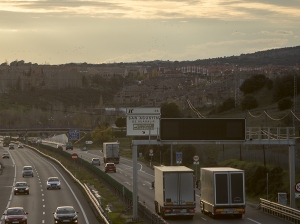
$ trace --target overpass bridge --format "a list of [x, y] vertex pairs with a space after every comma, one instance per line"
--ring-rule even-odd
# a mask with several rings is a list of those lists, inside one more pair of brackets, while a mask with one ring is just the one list
[[0, 135], [10, 135], [14, 134], [19, 135], [28, 136], [28, 134], [35, 133], [42, 133], [61, 134], [68, 133], [73, 130], [78, 130], [81, 132], [89, 133], [92, 132], [93, 129], [90, 127], [72, 126], [74, 127], [13, 127], [9, 128], [5, 127], [0, 127]]

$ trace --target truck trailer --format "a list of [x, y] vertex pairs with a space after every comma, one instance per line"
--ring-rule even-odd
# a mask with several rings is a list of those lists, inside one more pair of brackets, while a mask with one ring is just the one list
[[117, 142], [104, 142], [103, 145], [103, 159], [104, 163], [112, 163], [119, 164], [120, 159], [119, 150], [119, 145], [121, 145]]
[[163, 218], [169, 217], [182, 216], [192, 220], [195, 214], [196, 201], [195, 197], [194, 172], [193, 170], [187, 167], [183, 166], [154, 166], [154, 174], [155, 182], [154, 180], [155, 200], [154, 202], [155, 206], [155, 212]]
[[11, 137], [9, 136], [4, 136], [3, 139], [3, 147], [8, 147], [11, 142]]
[[213, 167], [209, 168], [200, 168], [200, 181], [201, 186], [200, 191], [200, 208], [202, 213], [207, 214], [213, 217], [224, 215], [232, 215], [237, 218], [242, 218], [242, 215], [245, 214], [245, 208], [246, 204], [245, 200], [245, 180], [244, 171], [239, 169], [232, 168], [226, 167]]

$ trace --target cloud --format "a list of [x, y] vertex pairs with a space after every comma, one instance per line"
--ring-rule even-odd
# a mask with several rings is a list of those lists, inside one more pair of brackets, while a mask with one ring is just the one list
[[[208, 42], [203, 44], [195, 45], [190, 45], [185, 48], [182, 52], [174, 52], [159, 50], [152, 50], [147, 52], [127, 54], [109, 59], [101, 63], [124, 62], [148, 61], [157, 60], [168, 60], [172, 61], [179, 60], [186, 60], [189, 58], [193, 60], [200, 59], [215, 58], [227, 56], [237, 55], [248, 53], [252, 53], [265, 50], [279, 48], [285, 45], [289, 41], [286, 39], [257, 39], [253, 40], [242, 40], [230, 41]], [[228, 52], [232, 53], [229, 55]]]
[[246, 35], [246, 33], [235, 31], [237, 32], [234, 32], [230, 35], [237, 36], [242, 36]]
[[0, 29], [0, 33], [9, 33], [18, 32], [18, 30], [14, 29]]
[[261, 34], [275, 36], [288, 36], [293, 35], [293, 32], [291, 31], [278, 30], [273, 32], [267, 31], [261, 31]]
[[[105, 18], [120, 18], [145, 19], [151, 19], [198, 18], [213, 18], [227, 20], [257, 20], [261, 19], [266, 20], [270, 20], [276, 18], [283, 18], [287, 20], [290, 18], [300, 18], [300, 10], [295, 1], [291, 5], [287, 0], [285, 5], [279, 1], [262, 1], [258, 2], [246, 0], [203, 0], [199, 1], [193, 0], [149, 0], [145, 1], [133, 0], [90, 0], [92, 1], [67, 0], [61, 1], [51, 0], [43, 1], [38, 0], [34, 1], [5, 1], [0, 2], [0, 7], [1, 11], [40, 14], [45, 14], [59, 16], [81, 16]], [[272, 17], [265, 17], [267, 15]]]
[[[187, 46], [181, 58], [193, 58], [204, 59], [209, 58], [220, 57], [225, 56], [239, 55], [243, 53], [252, 53], [266, 49], [280, 48], [285, 45], [288, 41], [288, 39], [277, 39], [265, 39], [243, 40], [234, 40], [228, 41], [210, 42], [206, 43], [197, 45], [193, 45]], [[226, 52], [232, 52], [230, 55]], [[212, 53], [211, 49], [215, 49]]]

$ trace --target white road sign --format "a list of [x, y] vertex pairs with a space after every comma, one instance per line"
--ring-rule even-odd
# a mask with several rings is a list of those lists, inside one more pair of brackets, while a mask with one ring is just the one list
[[199, 156], [198, 155], [194, 155], [193, 160], [196, 162], [200, 161], [199, 160]]
[[300, 198], [300, 193], [295, 193], [295, 198]]
[[145, 108], [142, 107], [138, 108], [126, 108], [126, 112], [127, 116], [132, 115], [138, 115], [136, 114], [143, 115], [160, 115], [161, 113], [161, 108]]
[[84, 143], [89, 144], [93, 144], [93, 141], [87, 141]]
[[295, 186], [294, 187], [296, 192], [299, 193], [300, 193], [300, 182], [295, 183]]
[[131, 115], [127, 114], [126, 127], [127, 132], [127, 136], [155, 136], [159, 135], [160, 121], [160, 115]]

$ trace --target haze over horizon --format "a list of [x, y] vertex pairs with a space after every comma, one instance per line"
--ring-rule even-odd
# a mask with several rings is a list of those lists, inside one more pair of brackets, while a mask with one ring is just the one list
[[213, 58], [251, 53], [271, 49], [300, 46], [300, 0], [291, 0], [287, 1], [269, 0], [252, 1], [246, 0], [151, 0], [147, 1], [131, 0], [123, 0], [59, 1], [55, 0], [7, 1], [0, 0], [0, 64], [17, 60], [41, 64], [90, 63], [94, 64], [99, 63], [128, 62], [160, 60], [181, 61]]

